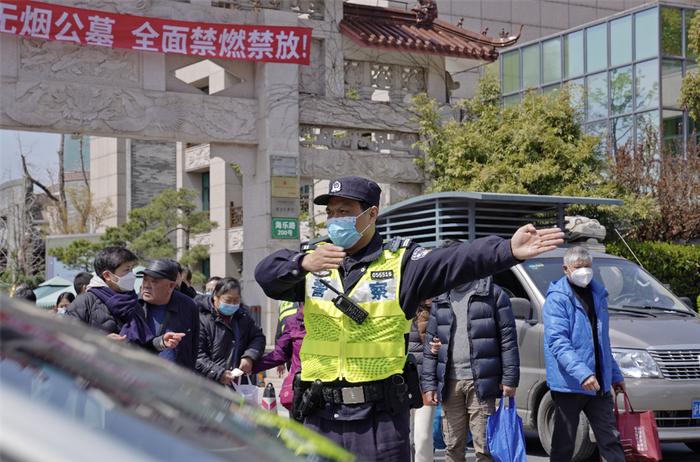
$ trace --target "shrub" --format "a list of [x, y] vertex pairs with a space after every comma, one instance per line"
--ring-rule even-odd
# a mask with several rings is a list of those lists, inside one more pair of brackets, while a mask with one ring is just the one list
[[[691, 301], [695, 300], [700, 311], [700, 246], [650, 241], [637, 242], [628, 240], [629, 245], [639, 259], [645, 269], [662, 282], [670, 285], [673, 292], [677, 295], [683, 297], [689, 297]], [[607, 252], [616, 255], [624, 257], [632, 261], [636, 261], [622, 241], [618, 241], [606, 243]]]

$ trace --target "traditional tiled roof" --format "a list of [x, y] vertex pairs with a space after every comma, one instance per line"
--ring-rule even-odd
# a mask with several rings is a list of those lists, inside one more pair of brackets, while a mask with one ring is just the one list
[[445, 56], [493, 61], [499, 57], [496, 48], [509, 46], [518, 41], [520, 35], [497, 38], [464, 29], [439, 20], [420, 22], [414, 12], [396, 9], [344, 3], [344, 16], [339, 25], [340, 31], [361, 46], [411, 52], [419, 52]]

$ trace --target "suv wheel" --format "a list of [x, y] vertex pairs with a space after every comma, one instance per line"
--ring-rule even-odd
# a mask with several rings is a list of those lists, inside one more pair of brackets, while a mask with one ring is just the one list
[[[537, 413], [537, 428], [539, 439], [547, 454], [551, 454], [551, 444], [553, 431], [554, 415], [554, 404], [550, 392], [547, 392], [542, 398], [539, 405]], [[582, 412], [581, 414], [577, 431], [575, 445], [572, 457], [572, 462], [582, 461], [589, 458], [596, 449], [596, 445], [589, 439], [588, 432], [589, 425], [585, 416]]]
[[686, 442], [685, 445], [691, 450], [697, 454], [700, 454], [700, 442]]

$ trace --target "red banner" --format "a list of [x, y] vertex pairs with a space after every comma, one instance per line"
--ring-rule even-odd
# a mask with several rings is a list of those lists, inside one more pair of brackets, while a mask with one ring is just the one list
[[304, 27], [199, 23], [129, 15], [82, 9], [26, 0], [0, 0], [0, 32], [31, 38], [103, 47], [176, 54], [236, 60], [301, 64], [309, 64], [312, 29]]

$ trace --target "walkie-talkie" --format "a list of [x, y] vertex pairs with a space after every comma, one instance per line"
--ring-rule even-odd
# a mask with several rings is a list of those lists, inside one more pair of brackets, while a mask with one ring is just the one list
[[348, 297], [322, 278], [318, 278], [319, 281], [328, 288], [338, 295], [332, 301], [337, 308], [358, 324], [362, 324], [368, 315], [368, 312], [358, 305]]

